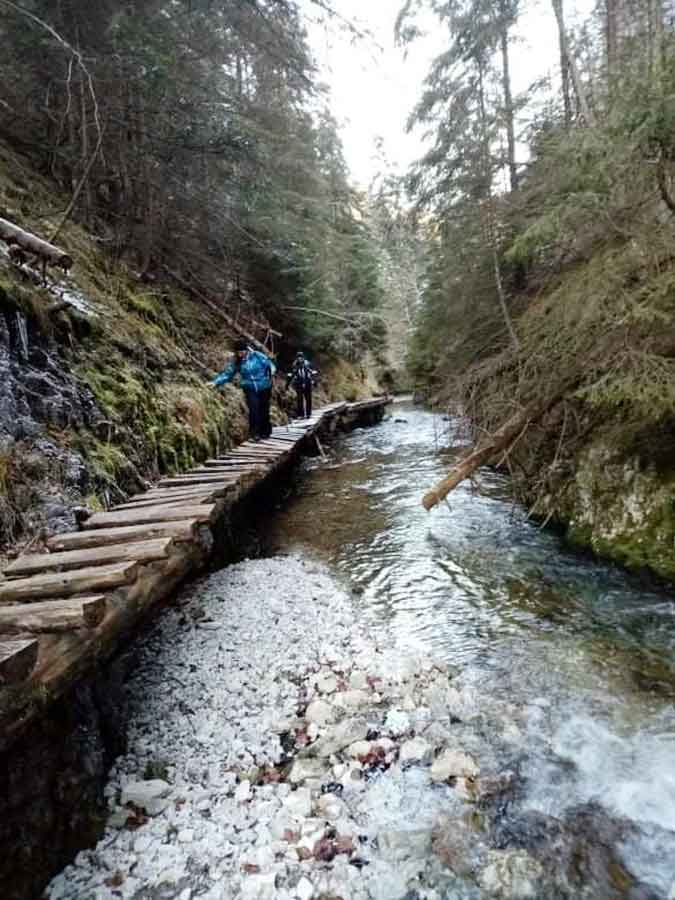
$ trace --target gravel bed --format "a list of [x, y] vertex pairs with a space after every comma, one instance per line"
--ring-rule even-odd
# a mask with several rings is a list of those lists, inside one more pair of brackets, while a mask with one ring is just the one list
[[161, 618], [141, 648], [139, 666], [128, 686], [131, 714], [128, 753], [115, 762], [106, 791], [110, 809], [106, 831], [95, 849], [83, 851], [47, 888], [48, 900], [132, 900], [225, 900], [289, 900], [415, 897], [424, 900], [453, 896], [451, 873], [432, 849], [442, 817], [459, 813], [479, 770], [471, 748], [457, 746], [452, 724], [472, 714], [473, 697], [452, 686], [452, 673], [431, 659], [400, 654], [386, 630], [371, 634], [359, 620], [355, 598], [345, 592], [319, 564], [296, 556], [242, 562], [203, 579]]

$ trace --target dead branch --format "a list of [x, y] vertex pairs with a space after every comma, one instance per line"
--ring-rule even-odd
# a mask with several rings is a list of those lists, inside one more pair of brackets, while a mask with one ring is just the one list
[[503, 452], [507, 454], [529, 424], [539, 419], [571, 388], [579, 383], [581, 375], [578, 373], [562, 382], [542, 399], [533, 401], [523, 409], [512, 416], [492, 435], [483, 441], [479, 447], [461, 460], [448, 475], [423, 497], [422, 504], [429, 511], [448, 496], [448, 494], [482, 465], [486, 463], [498, 453]]
[[363, 312], [355, 311], [348, 316], [332, 313], [319, 308], [291, 305], [286, 305], [281, 308], [288, 310], [309, 312], [326, 317], [349, 323], [352, 323], [354, 319], [358, 318], [379, 319], [383, 319], [382, 315], [377, 313]]
[[178, 274], [166, 268], [166, 273], [191, 295], [196, 297], [224, 321], [234, 332], [238, 334], [261, 352], [269, 355], [267, 348], [240, 325], [230, 316], [221, 309], [219, 305], [207, 297], [195, 287], [187, 282]]

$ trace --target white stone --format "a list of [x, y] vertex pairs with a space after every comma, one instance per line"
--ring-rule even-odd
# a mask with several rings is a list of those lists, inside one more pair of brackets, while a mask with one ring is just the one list
[[329, 674], [321, 674], [314, 679], [314, 685], [319, 692], [323, 694], [329, 694], [333, 693], [337, 690], [338, 684], [336, 677], [331, 673]]
[[290, 793], [283, 802], [283, 806], [288, 813], [299, 818], [308, 818], [311, 814], [311, 793], [309, 788], [298, 788], [297, 790]]
[[330, 728], [326, 735], [316, 742], [312, 749], [314, 754], [325, 759], [340, 751], [357, 741], [365, 739], [369, 729], [365, 719], [358, 717], [345, 720]]
[[325, 725], [335, 720], [335, 709], [331, 704], [321, 699], [318, 699], [309, 704], [305, 713], [305, 717], [308, 722], [315, 723], [319, 725]]
[[430, 854], [432, 833], [427, 829], [418, 829], [414, 830], [382, 831], [378, 833], [378, 844], [387, 856], [397, 859], [407, 859], [412, 858], [423, 859]]
[[310, 900], [314, 895], [314, 887], [307, 877], [302, 877], [295, 888], [295, 896], [300, 900]]
[[370, 702], [372, 696], [367, 692], [363, 690], [349, 690], [336, 693], [333, 697], [333, 703], [345, 709], [356, 709]]
[[146, 830], [142, 830], [136, 837], [133, 844], [134, 853], [141, 855], [146, 852], [153, 842], [153, 836]]
[[366, 756], [373, 750], [376, 745], [375, 742], [364, 740], [353, 742], [346, 750], [347, 755], [355, 759], [361, 757]]
[[109, 817], [107, 821], [107, 827], [119, 829], [124, 828], [130, 815], [130, 810], [120, 808], [114, 811]]
[[432, 766], [431, 771], [432, 780], [437, 783], [444, 782], [453, 777], [474, 777], [478, 774], [480, 770], [474, 759], [463, 751], [446, 749], [437, 757]]
[[249, 780], [242, 780], [234, 791], [234, 798], [237, 803], [241, 803], [247, 801], [251, 796], [251, 785]]
[[357, 670], [351, 673], [349, 681], [349, 687], [353, 690], [367, 690], [369, 686], [366, 673], [362, 671]]
[[320, 797], [316, 804], [316, 811], [319, 816], [330, 821], [336, 821], [347, 812], [346, 804], [338, 797], [334, 794], [328, 793]]
[[122, 789], [121, 804], [125, 806], [130, 803], [136, 807], [143, 810], [150, 816], [160, 814], [168, 805], [167, 795], [171, 792], [170, 784], [160, 779], [138, 782], [130, 782]]
[[240, 896], [242, 900], [275, 900], [276, 896], [276, 887], [275, 885], [276, 877], [274, 873], [267, 873], [263, 874], [255, 874], [244, 877], [242, 884]]
[[[298, 820], [299, 816], [294, 815], [292, 809], [283, 807], [272, 820], [270, 824], [270, 833], [273, 841], [282, 841], [287, 832], [297, 831]], [[311, 810], [311, 801], [310, 803], [310, 812]]]
[[315, 780], [323, 778], [326, 771], [325, 765], [320, 760], [299, 758], [294, 761], [289, 774], [289, 781], [293, 784], [299, 784], [307, 780]]
[[527, 900], [527, 898], [537, 898], [540, 894], [538, 883], [544, 871], [541, 863], [522, 850], [507, 850], [503, 851], [491, 850], [488, 854], [488, 863], [479, 876], [478, 881], [480, 885], [490, 896], [504, 900]]
[[405, 711], [396, 709], [391, 709], [387, 714], [384, 725], [385, 729], [395, 736], [401, 736], [410, 731], [411, 727], [410, 717]]
[[420, 737], [416, 737], [403, 743], [400, 748], [399, 755], [399, 761], [401, 764], [410, 763], [418, 763], [425, 764], [431, 761], [433, 749], [427, 741]]

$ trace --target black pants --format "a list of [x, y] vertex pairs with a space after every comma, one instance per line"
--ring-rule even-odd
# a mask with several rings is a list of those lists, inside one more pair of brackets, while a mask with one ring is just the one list
[[271, 434], [270, 409], [271, 389], [257, 391], [249, 389], [244, 391], [249, 413], [249, 428], [250, 436], [256, 438], [268, 438]]
[[297, 404], [297, 418], [310, 418], [312, 413], [312, 385], [310, 384], [296, 387]]

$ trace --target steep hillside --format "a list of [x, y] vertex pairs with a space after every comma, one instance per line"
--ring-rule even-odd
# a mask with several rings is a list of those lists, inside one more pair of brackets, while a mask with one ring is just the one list
[[[582, 60], [568, 50], [575, 31], [565, 24], [563, 4], [553, 4], [550, 14], [559, 34], [563, 70], [559, 93], [540, 88], [519, 107], [509, 90], [509, 37], [525, 7], [503, 5], [491, 21], [477, 14], [484, 8], [474, 0], [462, 4], [440, 3], [435, 10], [449, 28], [449, 49], [435, 60], [415, 115], [417, 122], [435, 127], [436, 145], [413, 171], [411, 182], [418, 205], [429, 211], [427, 279], [411, 355], [413, 375], [429, 392], [458, 406], [472, 423], [476, 443], [484, 448], [505, 423], [517, 424], [515, 440], [504, 440], [491, 461], [510, 467], [515, 494], [541, 522], [557, 521], [575, 543], [628, 565], [675, 579], [675, 256], [675, 34], [672, 17], [663, 4], [635, 4], [617, 21], [615, 5], [599, 4], [589, 16], [587, 54]], [[530, 151], [524, 164], [517, 158], [515, 134], [527, 116]], [[485, 87], [498, 71], [500, 88], [496, 95]], [[460, 85], [479, 86], [462, 95]], [[506, 155], [496, 153], [501, 138]]]
[[[14, 543], [38, 539], [42, 531], [72, 527], [77, 506], [96, 508], [107, 506], [162, 472], [179, 471], [245, 437], [247, 425], [242, 393], [231, 385], [218, 394], [207, 382], [225, 363], [234, 335], [215, 311], [168, 282], [146, 282], [130, 268], [111, 261], [95, 236], [69, 223], [58, 241], [76, 260], [68, 277], [49, 271], [46, 285], [36, 284], [31, 268], [15, 266], [0, 241], [0, 553]], [[0, 145], [0, 215], [39, 235], [49, 235], [68, 201], [23, 158]], [[364, 396], [373, 389], [368, 368], [331, 358], [319, 361], [324, 372], [324, 396]], [[276, 391], [274, 417], [281, 422], [293, 398]]]

